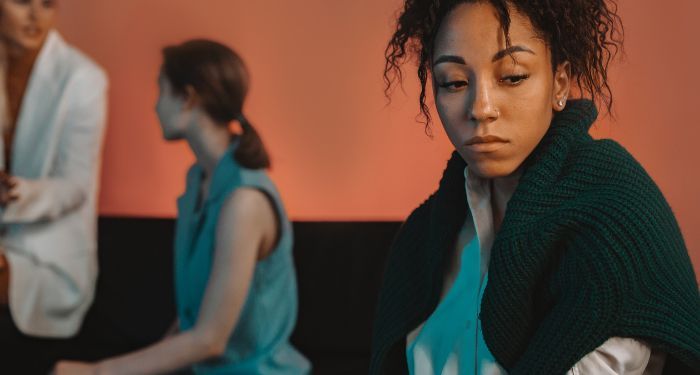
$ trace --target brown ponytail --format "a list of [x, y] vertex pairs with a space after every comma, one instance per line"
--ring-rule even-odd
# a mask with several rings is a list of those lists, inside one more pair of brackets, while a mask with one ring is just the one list
[[254, 169], [270, 168], [270, 163], [269, 156], [259, 135], [244, 115], [240, 113], [238, 120], [242, 129], [242, 134], [239, 140], [239, 144], [235, 152], [234, 156], [238, 163], [247, 168]]
[[238, 54], [225, 45], [210, 40], [196, 39], [174, 46], [166, 47], [163, 51], [164, 62], [162, 68], [163, 73], [177, 93], [185, 95], [186, 87], [190, 86], [194, 88], [201, 100], [202, 107], [211, 118], [221, 124], [227, 124], [238, 119], [242, 129], [242, 134], [239, 138], [239, 144], [234, 156], [236, 161], [244, 167], [251, 169], [265, 169], [270, 167], [270, 161], [269, 156], [259, 135], [242, 113], [243, 106], [248, 89], [249, 75], [244, 63]]

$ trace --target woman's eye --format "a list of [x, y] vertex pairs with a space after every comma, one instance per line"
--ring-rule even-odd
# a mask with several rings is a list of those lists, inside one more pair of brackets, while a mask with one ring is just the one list
[[451, 81], [445, 82], [440, 84], [439, 87], [447, 89], [449, 91], [457, 91], [467, 86], [467, 81], [459, 80], [455, 80], [457, 81]]
[[501, 79], [501, 82], [514, 86], [519, 84], [521, 83], [528, 78], [529, 78], [529, 75], [525, 74], [521, 75], [513, 75], [507, 76]]

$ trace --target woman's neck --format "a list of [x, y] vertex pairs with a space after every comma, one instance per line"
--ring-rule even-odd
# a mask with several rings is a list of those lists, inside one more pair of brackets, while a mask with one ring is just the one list
[[505, 216], [505, 212], [509, 201], [516, 189], [522, 172], [520, 168], [510, 175], [492, 179], [490, 184], [491, 192], [491, 202], [494, 221], [494, 228], [497, 232]]
[[231, 134], [226, 126], [215, 123], [206, 116], [198, 116], [200, 117], [191, 128], [195, 129], [186, 136], [186, 140], [196, 156], [196, 161], [203, 169], [207, 177], [211, 176], [218, 163], [230, 145], [231, 139]]
[[42, 48], [34, 49], [27, 49], [14, 43], [7, 41], [3, 41], [9, 70], [16, 72], [30, 72]]

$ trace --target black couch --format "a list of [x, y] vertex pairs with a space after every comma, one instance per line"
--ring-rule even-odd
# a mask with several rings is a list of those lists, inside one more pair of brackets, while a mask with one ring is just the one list
[[[294, 252], [299, 288], [299, 317], [291, 340], [313, 363], [315, 374], [367, 374], [370, 351], [372, 322], [382, 274], [389, 247], [399, 227], [400, 222], [294, 222], [295, 244]], [[99, 222], [99, 258], [100, 272], [95, 300], [77, 337], [61, 344], [60, 357], [86, 360], [96, 360], [137, 349], [159, 340], [174, 319], [172, 260], [173, 219], [158, 219], [102, 217]]]

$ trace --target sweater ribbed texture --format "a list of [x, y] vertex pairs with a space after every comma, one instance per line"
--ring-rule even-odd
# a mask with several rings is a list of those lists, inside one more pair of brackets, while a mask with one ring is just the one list
[[[489, 281], [482, 300], [481, 317], [485, 342], [497, 360], [511, 374], [562, 374], [569, 370], [577, 361], [612, 337], [636, 337], [668, 353], [666, 369], [700, 370], [700, 296], [694, 272], [679, 228], [671, 209], [658, 188], [641, 166], [622, 146], [611, 140], [593, 140], [587, 132], [598, 114], [591, 101], [569, 101], [566, 109], [555, 116], [546, 135], [524, 163], [523, 174], [507, 208], [503, 223], [495, 238], [489, 268]], [[437, 191], [409, 216], [392, 246], [381, 292], [375, 325], [370, 373], [406, 373], [405, 335], [427, 318], [438, 305], [447, 260], [451, 259], [457, 234], [467, 215], [462, 158], [455, 152], [447, 165]]]

